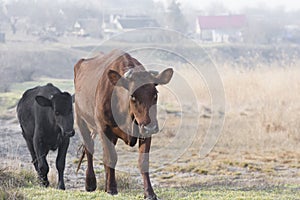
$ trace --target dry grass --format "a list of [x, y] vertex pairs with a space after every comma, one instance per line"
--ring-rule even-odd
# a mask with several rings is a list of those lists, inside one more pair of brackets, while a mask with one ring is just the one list
[[[211, 122], [211, 115], [219, 110], [212, 110], [210, 93], [204, 80], [187, 67], [178, 68], [177, 72], [184, 76], [192, 88], [193, 93], [186, 89], [180, 81], [172, 81], [173, 86], [159, 87], [159, 100], [162, 106], [159, 120], [164, 127], [163, 132], [154, 136], [151, 157], [151, 169], [158, 168], [167, 161], [173, 161], [151, 174], [154, 185], [159, 185], [160, 187], [183, 186], [191, 188], [195, 187], [210, 186], [224, 188], [228, 186], [239, 189], [263, 189], [280, 186], [281, 189], [286, 184], [300, 186], [300, 149], [299, 145], [300, 139], [300, 78], [300, 63], [284, 68], [275, 65], [269, 66], [262, 66], [251, 69], [242, 67], [234, 68], [227, 66], [219, 66], [219, 71], [223, 84], [226, 100], [225, 122], [219, 139], [213, 150], [203, 159], [199, 159], [199, 151]], [[137, 148], [130, 148], [119, 141], [117, 149], [119, 153], [118, 165], [122, 169], [136, 169], [137, 163]], [[130, 191], [141, 187], [141, 183], [135, 180], [141, 180], [140, 175], [133, 170], [132, 174], [124, 174], [118, 172], [118, 182], [121, 190]], [[191, 131], [197, 128], [199, 126], [194, 143], [188, 148], [182, 148], [184, 155], [177, 154], [176, 148], [180, 148], [185, 145], [184, 140]], [[200, 118], [198, 124], [193, 121], [198, 115], [194, 103], [190, 100], [195, 97], [199, 106]], [[52, 171], [49, 178], [54, 185], [57, 177], [56, 171]], [[182, 121], [182, 116], [180, 112], [183, 107], [188, 113], [186, 121]], [[104, 180], [100, 178], [98, 186], [103, 190], [104, 186]], [[182, 131], [176, 132], [179, 126], [185, 126]], [[172, 143], [174, 149], [168, 149]], [[139, 177], [138, 179], [131, 179], [132, 176]], [[176, 92], [172, 91], [171, 88], [176, 88]], [[103, 171], [99, 173], [103, 178]]]
[[300, 150], [298, 145], [300, 140], [299, 134], [300, 122], [299, 112], [300, 110], [300, 68], [296, 66], [287, 68], [261, 68], [250, 70], [236, 71], [228, 69], [223, 71], [222, 75], [226, 97], [226, 101], [227, 109], [226, 120], [222, 137], [218, 146], [230, 146], [240, 150], [253, 151], [279, 151], [283, 150], [296, 152]]
[[[233, 68], [226, 66], [219, 67], [220, 76], [223, 82], [224, 90], [226, 98], [226, 105], [225, 122], [218, 141], [214, 148], [206, 158], [201, 160], [198, 153], [203, 142], [204, 137], [211, 121], [209, 112], [216, 112], [211, 110], [210, 97], [204, 81], [191, 81], [198, 84], [194, 86], [197, 92], [196, 95], [202, 108], [200, 111], [209, 110], [207, 117], [202, 114], [199, 123], [200, 128], [198, 132], [197, 139], [181, 158], [162, 171], [175, 173], [171, 176], [168, 176], [168, 180], [164, 180], [165, 178], [161, 176], [161, 183], [175, 183], [178, 179], [181, 184], [188, 181], [205, 185], [205, 181], [197, 180], [192, 178], [184, 179], [180, 179], [179, 173], [197, 174], [201, 176], [225, 176], [225, 179], [254, 179], [258, 176], [257, 180], [262, 179], [264, 185], [299, 184], [300, 166], [300, 149], [299, 145], [300, 139], [300, 67], [300, 62], [294, 66], [284, 68], [275, 66], [266, 66], [252, 69], [238, 68]], [[190, 80], [195, 80], [190, 72], [186, 68], [179, 71], [190, 77]], [[167, 94], [168, 104], [172, 99]], [[241, 186], [248, 183], [238, 183], [235, 184]], [[215, 182], [209, 178], [208, 181]], [[223, 184], [221, 181], [216, 184]], [[190, 105], [192, 110], [194, 105]], [[162, 141], [164, 139], [160, 138], [158, 140]], [[189, 132], [190, 128], [185, 131]]]
[[[223, 85], [226, 98], [226, 116], [221, 139], [217, 146], [230, 147], [229, 149], [235, 150], [239, 148], [247, 150], [258, 149], [268, 150], [268, 148], [282, 148], [292, 151], [296, 149], [300, 150], [297, 146], [300, 140], [299, 128], [300, 128], [300, 68], [297, 66], [285, 68], [273, 67], [265, 67], [250, 69], [241, 68], [235, 69], [228, 67], [220, 67], [219, 70]], [[195, 81], [195, 75], [190, 71], [184, 69], [178, 72], [184, 74], [191, 80], [191, 83], [197, 83], [192, 86], [195, 90], [195, 95], [199, 101], [199, 105], [209, 110], [210, 106], [210, 97], [209, 92], [203, 80]], [[163, 91], [159, 99], [167, 100], [168, 104], [179, 104], [168, 93], [165, 97]], [[188, 102], [179, 102], [182, 104], [188, 104]], [[192, 94], [184, 94], [188, 97]]]
[[0, 168], [0, 199], [25, 199], [24, 195], [20, 192], [18, 188], [23, 187], [27, 187], [35, 185], [37, 185], [37, 181], [35, 176], [32, 172], [24, 170], [13, 171], [7, 168]]

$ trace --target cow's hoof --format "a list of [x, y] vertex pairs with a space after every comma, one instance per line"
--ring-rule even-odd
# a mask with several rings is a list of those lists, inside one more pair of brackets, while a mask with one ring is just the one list
[[118, 193], [117, 189], [110, 189], [112, 190], [108, 190], [107, 193], [111, 195], [117, 195]]
[[56, 187], [58, 188], [56, 189], [65, 190], [65, 185], [63, 184], [60, 184]]
[[48, 187], [49, 186], [49, 182], [47, 178], [40, 178], [40, 185], [44, 187]]
[[96, 183], [96, 178], [94, 177], [87, 177], [86, 180], [85, 187], [86, 191], [90, 192], [95, 191], [97, 186]]
[[65, 190], [65, 187], [57, 187], [57, 189], [64, 190]]
[[47, 181], [41, 180], [40, 183], [41, 186], [44, 187], [48, 187], [49, 185], [49, 181]]
[[159, 200], [156, 195], [150, 195], [144, 198], [146, 200]]
[[44, 181], [43, 184], [44, 187], [48, 187], [49, 185], [49, 181], [47, 180], [48, 181]]

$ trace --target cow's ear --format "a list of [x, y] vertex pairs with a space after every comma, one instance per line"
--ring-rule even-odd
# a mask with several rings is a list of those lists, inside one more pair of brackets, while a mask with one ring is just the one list
[[35, 99], [40, 106], [47, 107], [52, 107], [52, 103], [51, 100], [48, 99], [48, 98], [41, 96], [36, 96]]
[[161, 85], [163, 85], [169, 83], [169, 82], [171, 79], [173, 75], [173, 69], [171, 68], [169, 68], [165, 70], [159, 74], [155, 77], [155, 83]]
[[108, 77], [111, 83], [115, 86], [120, 86], [126, 88], [124, 89], [128, 89], [129, 81], [124, 78], [117, 72], [113, 70], [109, 70], [108, 75]]

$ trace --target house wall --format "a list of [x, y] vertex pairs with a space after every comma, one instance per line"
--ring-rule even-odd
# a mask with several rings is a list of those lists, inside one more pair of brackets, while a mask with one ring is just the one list
[[196, 34], [200, 37], [196, 37], [200, 40], [209, 42], [213, 42], [217, 43], [224, 42], [228, 43], [229, 42], [243, 42], [243, 39], [242, 34], [240, 30], [236, 30], [230, 29], [232, 30], [204, 30], [200, 31], [200, 34]]

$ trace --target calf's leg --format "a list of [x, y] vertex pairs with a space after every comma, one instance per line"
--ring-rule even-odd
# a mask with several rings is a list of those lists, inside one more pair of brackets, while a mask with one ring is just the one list
[[149, 172], [149, 154], [151, 143], [151, 137], [143, 139], [139, 139], [139, 167], [143, 178], [144, 186], [144, 198], [146, 199], [153, 200], [157, 200], [156, 194], [155, 194], [150, 181]]
[[26, 143], [29, 150], [32, 158], [32, 162], [34, 166], [36, 171], [38, 172], [39, 171], [38, 168], [38, 163], [36, 157], [36, 153], [35, 153], [32, 139], [26, 139]]
[[86, 174], [85, 187], [86, 191], [95, 191], [97, 186], [96, 179], [93, 167], [93, 161], [94, 147], [94, 143], [91, 132], [88, 128], [84, 120], [79, 117], [77, 117], [77, 124], [79, 128], [83, 139], [85, 151], [85, 153], [87, 156], [87, 158], [88, 166], [86, 170]]
[[66, 155], [69, 144], [70, 138], [67, 137], [63, 139], [62, 143], [59, 148], [58, 151], [58, 153], [56, 161], [56, 167], [58, 171], [58, 189], [60, 189], [65, 190], [64, 177], [64, 173], [65, 165]]
[[36, 158], [36, 154], [34, 148], [33, 142], [33, 138], [29, 136], [32, 134], [27, 134], [23, 128], [23, 127], [21, 124], [22, 134], [26, 142], [28, 148], [30, 152], [32, 158], [32, 162], [34, 166], [36, 171], [38, 172], [38, 166]]
[[50, 186], [49, 185], [49, 183], [47, 175], [49, 171], [49, 167], [47, 162], [46, 157], [49, 151], [49, 150], [45, 148], [45, 146], [41, 141], [40, 139], [36, 138], [34, 138], [34, 149], [36, 153], [37, 166], [38, 170], [39, 179], [40, 179], [42, 185], [46, 187]]
[[118, 194], [117, 187], [117, 185], [115, 177], [115, 168], [117, 161], [117, 154], [115, 149], [115, 145], [117, 141], [117, 139], [108, 129], [104, 134], [100, 134], [101, 136], [101, 140], [103, 147], [103, 159], [105, 170], [106, 176], [105, 191], [110, 194], [114, 195]]
[[86, 147], [85, 150], [87, 157], [88, 166], [86, 172], [86, 181], [85, 185], [86, 191], [95, 191], [97, 186], [96, 179], [93, 167], [93, 154], [89, 152], [89, 151]]

